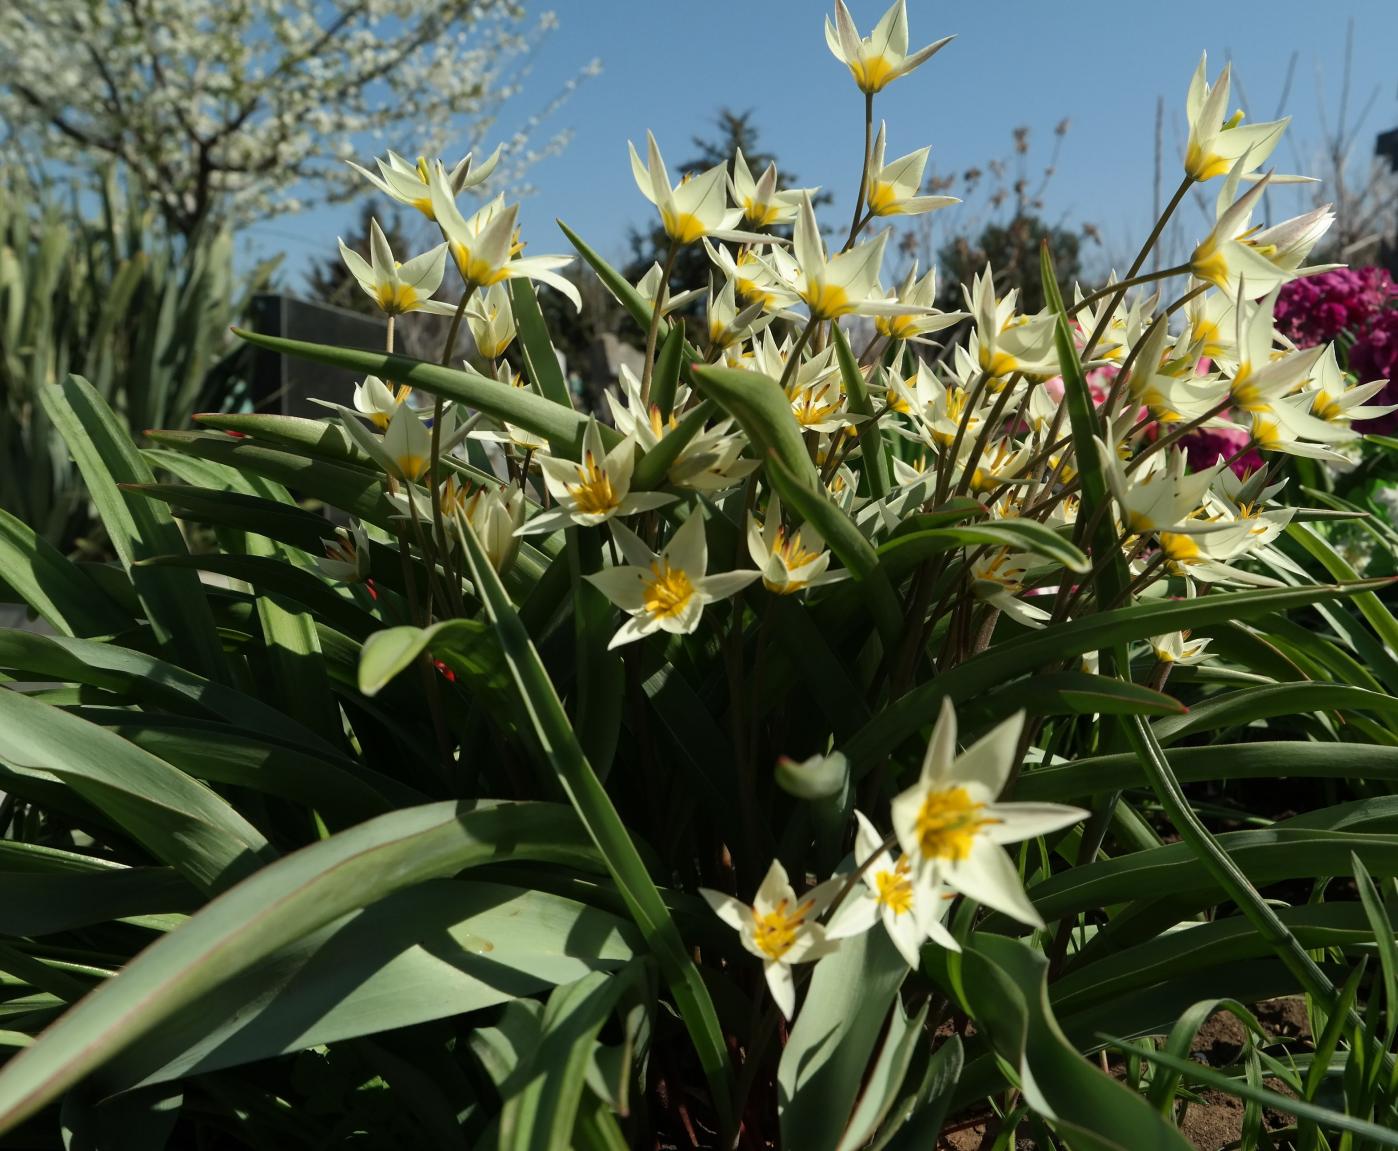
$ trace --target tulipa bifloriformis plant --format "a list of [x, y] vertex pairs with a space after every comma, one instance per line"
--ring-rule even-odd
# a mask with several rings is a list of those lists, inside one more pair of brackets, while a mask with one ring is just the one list
[[[1276, 287], [1300, 275], [1329, 215], [1252, 226], [1282, 124], [1240, 125], [1202, 63], [1189, 89], [1186, 170], [1167, 217], [1197, 183], [1217, 183], [1219, 217], [1186, 266], [1142, 275], [1162, 218], [1121, 280], [1065, 293], [1044, 253], [1045, 313], [1023, 316], [987, 270], [965, 289], [965, 312], [938, 313], [930, 274], [886, 281], [884, 218], [949, 206], [920, 192], [926, 150], [890, 160], [875, 97], [946, 42], [912, 53], [901, 1], [863, 38], [840, 2], [826, 39], [861, 91], [866, 113], [853, 220], [823, 236], [809, 197], [741, 161], [675, 181], [653, 137], [630, 160], [671, 241], [665, 264], [634, 285], [564, 231], [635, 320], [646, 354], [600, 419], [575, 410], [537, 305], [535, 282], [573, 294], [560, 256], [521, 256], [516, 209], [498, 197], [468, 215], [457, 199], [489, 169], [388, 155], [374, 184], [439, 223], [443, 242], [426, 253], [346, 252], [351, 271], [391, 319], [382, 354], [246, 336], [259, 346], [364, 373], [351, 403], [321, 421], [221, 414], [139, 452], [83, 379], [43, 389], [44, 411], [72, 448], [119, 563], [77, 567], [12, 518], [0, 520], [4, 576], [57, 634], [0, 634], [0, 665], [30, 688], [0, 693], [0, 1047], [0, 1129], [39, 1147], [63, 1135], [86, 1146], [933, 1148], [941, 1131], [981, 1125], [988, 1146], [1184, 1149], [1180, 1123], [1205, 1088], [1242, 1097], [1242, 1147], [1394, 1147], [1398, 963], [1390, 920], [1398, 821], [1397, 629], [1382, 580], [1362, 580], [1327, 543], [1328, 512], [1276, 503], [1289, 455], [1340, 456], [1371, 406], [1323, 347], [1299, 352], [1273, 330]], [[671, 307], [700, 285], [670, 283], [676, 252], [697, 243], [712, 256], [706, 339], [691, 345]], [[1228, 427], [1270, 468], [1238, 476], [1226, 458], [1191, 468], [1180, 444], [1195, 431]], [[452, 326], [437, 365], [394, 354], [394, 326], [446, 309]], [[1236, 1061], [1204, 1066], [1187, 1055], [1214, 1011], [1233, 1013], [1247, 1036]], [[1290, 1040], [1265, 1031], [1251, 1004], [1290, 995], [1307, 1021]], [[213, 527], [220, 550], [191, 555], [174, 517]], [[299, 499], [338, 507], [351, 522], [335, 531]], [[1392, 530], [1372, 523], [1376, 552], [1393, 557]], [[458, 305], [435, 300], [452, 276], [465, 286]], [[463, 323], [479, 358], [460, 366]]]

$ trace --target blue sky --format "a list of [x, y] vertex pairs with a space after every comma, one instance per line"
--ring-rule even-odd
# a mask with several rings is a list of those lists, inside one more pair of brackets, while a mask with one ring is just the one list
[[[958, 38], [919, 70], [879, 95], [875, 115], [888, 120], [890, 157], [931, 143], [933, 169], [951, 174], [1010, 154], [1010, 130], [1022, 124], [1032, 129], [1031, 176], [1048, 161], [1054, 124], [1071, 120], [1046, 197], [1046, 216], [1073, 225], [1092, 220], [1104, 233], [1102, 260], [1130, 255], [1151, 222], [1156, 98], [1165, 97], [1166, 195], [1177, 183], [1185, 90], [1202, 49], [1208, 51], [1211, 77], [1229, 59], [1242, 88], [1232, 97], [1255, 121], [1276, 115], [1292, 51], [1299, 53], [1284, 109], [1294, 120], [1275, 161], [1283, 171], [1315, 171], [1327, 124], [1334, 128], [1339, 111], [1347, 22], [1355, 21], [1349, 122], [1370, 105], [1355, 148], [1366, 165], [1376, 132], [1398, 125], [1398, 0], [1171, 0], [1079, 0], [1051, 5], [1020, 0], [907, 0], [913, 48], [954, 32]], [[624, 144], [653, 129], [672, 167], [689, 156], [694, 134], [710, 134], [718, 108], [752, 109], [763, 143], [807, 184], [823, 184], [836, 195], [831, 220], [847, 217], [858, 173], [863, 106], [847, 72], [828, 52], [822, 35], [823, 0], [553, 0], [560, 27], [539, 47], [525, 91], [503, 110], [502, 126], [510, 127], [546, 102], [566, 78], [597, 56], [603, 73], [585, 81], [552, 123], [576, 132], [566, 152], [537, 164], [529, 177], [539, 190], [524, 202], [521, 217], [532, 253], [567, 251], [553, 218], [564, 219], [607, 256], [624, 257], [626, 229], [652, 212], [632, 183]], [[253, 233], [258, 254], [284, 249], [290, 282], [309, 258], [333, 253], [335, 233], [346, 229], [355, 209], [336, 206], [270, 222]], [[881, 0], [850, 0], [856, 23], [865, 33], [886, 6]], [[1182, 241], [1192, 240], [1203, 219], [1199, 205], [1182, 213]], [[1279, 190], [1273, 211], [1284, 216], [1302, 207], [1295, 191]], [[974, 205], [945, 211], [984, 220], [989, 209]], [[403, 139], [399, 150], [413, 154], [415, 142]]]

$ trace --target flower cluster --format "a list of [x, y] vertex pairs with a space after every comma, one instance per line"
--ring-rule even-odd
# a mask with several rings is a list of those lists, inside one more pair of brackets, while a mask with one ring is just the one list
[[[1073, 620], [1142, 595], [1201, 596], [1216, 587], [1278, 584], [1290, 561], [1273, 545], [1291, 518], [1266, 467], [1237, 474], [1238, 463], [1298, 456], [1334, 461], [1358, 436], [1351, 424], [1391, 410], [1367, 403], [1383, 384], [1350, 385], [1330, 344], [1302, 345], [1279, 320], [1281, 292], [1321, 270], [1306, 263], [1333, 218], [1325, 207], [1262, 229], [1252, 220], [1275, 175], [1260, 171], [1286, 123], [1245, 126], [1227, 112], [1228, 70], [1210, 84], [1201, 59], [1186, 100], [1190, 140], [1177, 205], [1193, 185], [1218, 180], [1215, 219], [1183, 266], [1141, 275], [1149, 244], [1125, 276], [1094, 292], [1076, 285], [1064, 304], [1046, 269], [1049, 309], [1027, 313], [987, 268], [963, 289], [964, 311], [938, 311], [933, 272], [888, 274], [889, 218], [947, 209], [950, 198], [921, 194], [927, 149], [887, 160], [888, 126], [874, 127], [875, 94], [929, 59], [945, 40], [911, 53], [903, 0], [864, 38], [839, 0], [826, 39], [864, 97], [867, 137], [849, 235], [821, 231], [812, 189], [781, 188], [775, 167], [755, 174], [743, 156], [675, 181], [653, 133], [628, 152], [634, 180], [668, 236], [667, 258], [633, 286], [579, 245], [647, 331], [644, 365], [607, 398], [609, 424], [552, 408], [537, 356], [518, 353], [510, 282], [536, 281], [579, 301], [559, 256], [523, 256], [517, 208], [498, 196], [467, 216], [456, 197], [488, 177], [491, 166], [383, 159], [374, 184], [437, 222], [443, 243], [400, 264], [375, 231], [369, 259], [345, 252], [354, 275], [392, 321], [424, 309], [455, 315], [442, 362], [450, 365], [463, 320], [476, 340], [475, 405], [437, 399], [429, 410], [402, 386], [367, 378], [339, 417], [350, 442], [379, 465], [402, 520], [400, 547], [417, 547], [431, 576], [425, 615], [463, 603], [457, 543], [473, 531], [501, 570], [522, 554], [540, 571], [567, 539], [586, 538], [590, 560], [573, 570], [616, 608], [609, 644], [637, 661], [682, 658], [741, 638], [751, 622], [796, 603], [835, 609], [862, 596], [903, 597], [871, 641], [870, 667], [889, 669], [911, 660], [936, 675], [978, 655], [997, 633]], [[806, 891], [775, 861], [750, 904], [711, 890], [704, 894], [764, 965], [771, 990], [788, 1016], [796, 999], [791, 968], [880, 923], [911, 965], [926, 941], [956, 946], [941, 917], [957, 895], [1036, 927], [1040, 920], [1003, 845], [1051, 833], [1081, 818], [1078, 809], [1010, 802], [1006, 794], [1032, 739], [1021, 715], [1002, 723], [958, 754], [955, 714], [944, 704], [917, 781], [894, 797], [870, 791], [865, 804], [889, 802], [888, 832], [856, 812], [853, 864]], [[1160, 670], [1209, 659], [1206, 642], [1173, 631], [1136, 648]], [[672, 289], [676, 253], [699, 244], [711, 260], [711, 283]], [[363, 541], [352, 531], [333, 542], [332, 571], [361, 579]], [[706, 337], [690, 345], [672, 309], [702, 296], [707, 302]], [[454, 306], [435, 299], [451, 266], [465, 291]], [[938, 343], [956, 325], [966, 338]]]
[[[1341, 340], [1348, 344], [1347, 368], [1360, 383], [1388, 380], [1388, 385], [1378, 391], [1381, 401], [1398, 401], [1398, 353], [1398, 287], [1384, 268], [1369, 267], [1361, 268], [1338, 268], [1286, 284], [1278, 298], [1276, 311], [1278, 328], [1300, 348]], [[1377, 414], [1364, 426], [1371, 431], [1390, 431], [1398, 424], [1391, 414]]]
[[960, 946], [942, 922], [950, 901], [960, 894], [1029, 925], [1041, 927], [1043, 922], [1025, 895], [1019, 875], [1003, 846], [1059, 830], [1088, 815], [1084, 810], [1057, 804], [1003, 802], [998, 799], [1016, 763], [1024, 718], [1022, 712], [999, 725], [963, 753], [957, 754], [957, 722], [951, 702], [945, 701], [928, 745], [918, 781], [892, 800], [892, 833], [884, 836], [863, 813], [855, 811], [854, 868], [798, 896], [782, 864], [774, 860], [751, 905], [709, 888], [700, 892], [724, 921], [738, 930], [744, 947], [763, 961], [766, 980], [776, 1002], [788, 1019], [794, 1012], [793, 964], [814, 960], [836, 948], [840, 941], [881, 925], [911, 967], [920, 966], [919, 950], [927, 939], [955, 951]]

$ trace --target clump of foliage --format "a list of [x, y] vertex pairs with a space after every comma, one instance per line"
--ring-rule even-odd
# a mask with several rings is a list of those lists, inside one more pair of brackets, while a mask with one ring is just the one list
[[[488, 182], [490, 165], [381, 161], [376, 183], [441, 228], [436, 248], [397, 254], [378, 225], [345, 265], [390, 322], [383, 353], [246, 335], [256, 346], [365, 373], [350, 403], [319, 421], [224, 413], [137, 450], [92, 385], [75, 376], [40, 392], [113, 538], [116, 564], [77, 566], [0, 514], [0, 561], [13, 586], [57, 634], [0, 633], [0, 665], [30, 689], [0, 692], [0, 1129], [18, 1140], [184, 1146], [698, 1147], [908, 1151], [975, 1124], [995, 1146], [1187, 1149], [1180, 1123], [1208, 1091], [1241, 1098], [1240, 1147], [1398, 1146], [1398, 953], [1394, 945], [1398, 642], [1389, 579], [1366, 579], [1330, 544], [1335, 521], [1357, 521], [1391, 558], [1394, 532], [1351, 507], [1281, 502], [1288, 461], [1343, 462], [1378, 385], [1348, 379], [1329, 346], [1300, 350], [1274, 331], [1277, 288], [1306, 274], [1325, 210], [1259, 231], [1250, 222], [1282, 124], [1239, 125], [1202, 60], [1188, 90], [1189, 146], [1180, 187], [1122, 280], [1067, 290], [1042, 252], [1038, 311], [977, 273], [958, 313], [938, 309], [931, 277], [881, 283], [886, 218], [949, 207], [922, 187], [926, 150], [887, 160], [875, 97], [946, 44], [911, 52], [902, 0], [863, 38], [839, 0], [826, 39], [863, 97], [866, 129], [854, 219], [822, 234], [811, 193], [720, 164], [675, 182], [652, 135], [631, 166], [666, 235], [661, 273], [633, 283], [563, 229], [645, 338], [644, 367], [609, 398], [610, 427], [572, 407], [534, 285], [582, 303], [562, 258], [520, 248], [517, 207], [499, 197], [465, 215], [457, 197]], [[1192, 187], [1217, 181], [1220, 214], [1183, 266], [1142, 273], [1166, 221]], [[1192, 465], [1182, 441], [1224, 427], [1269, 466], [1239, 477], [1226, 458]], [[439, 364], [396, 354], [397, 333], [425, 312], [451, 317]], [[1236, 1060], [1208, 1067], [1188, 1057], [1202, 1026], [1222, 1011], [1244, 1032]], [[1304, 1035], [1274, 1038], [1251, 1007], [1283, 995], [1303, 1005]], [[706, 252], [716, 283], [670, 290], [679, 252]], [[675, 311], [687, 291], [708, 292], [705, 328], [691, 339]], [[191, 555], [178, 521], [211, 526], [220, 549]], [[971, 332], [933, 365], [928, 338], [964, 320]], [[349, 523], [333, 531], [302, 499], [340, 508]], [[463, 324], [483, 363], [455, 368]], [[464, 290], [456, 305], [437, 298], [450, 269]], [[873, 333], [851, 344], [849, 316], [868, 316]]]

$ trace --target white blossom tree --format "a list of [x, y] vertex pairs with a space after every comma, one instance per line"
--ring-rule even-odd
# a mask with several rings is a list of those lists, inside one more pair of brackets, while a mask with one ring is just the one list
[[[482, 144], [503, 101], [516, 91], [533, 44], [556, 23], [551, 12], [530, 19], [522, 4], [508, 0], [8, 0], [0, 8], [0, 114], [9, 138], [66, 170], [96, 171], [110, 160], [137, 182], [174, 231], [188, 236], [211, 214], [239, 223], [305, 207], [314, 200], [347, 198], [362, 191], [362, 182], [341, 160], [386, 146], [452, 155]], [[533, 150], [528, 135], [595, 64], [569, 79], [553, 102], [506, 140], [506, 179], [564, 142], [563, 132]]]

